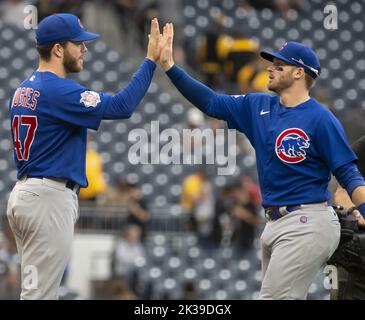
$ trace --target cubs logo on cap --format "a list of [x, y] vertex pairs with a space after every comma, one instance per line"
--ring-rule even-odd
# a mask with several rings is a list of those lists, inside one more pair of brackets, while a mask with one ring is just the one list
[[293, 164], [298, 163], [306, 159], [306, 153], [305, 149], [308, 149], [310, 145], [310, 141], [306, 133], [302, 130], [298, 128], [291, 128], [285, 130], [280, 133], [276, 140], [275, 146], [275, 150], [276, 154], [280, 160], [284, 162]]

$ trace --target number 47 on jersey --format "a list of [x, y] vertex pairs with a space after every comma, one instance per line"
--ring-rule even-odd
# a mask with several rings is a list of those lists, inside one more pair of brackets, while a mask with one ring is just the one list
[[[30, 153], [30, 149], [34, 139], [38, 124], [37, 117], [33, 116], [22, 115], [22, 116], [17, 115], [13, 117], [12, 125], [14, 141], [14, 147], [18, 161], [28, 161]], [[27, 130], [23, 145], [20, 139], [20, 126], [28, 126]]]

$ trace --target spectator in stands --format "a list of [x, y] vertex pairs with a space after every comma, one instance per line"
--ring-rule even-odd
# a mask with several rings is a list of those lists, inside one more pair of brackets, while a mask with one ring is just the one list
[[247, 64], [252, 61], [255, 56], [257, 55], [259, 47], [257, 43], [253, 40], [249, 38], [239, 29], [234, 32], [233, 36], [233, 40], [230, 47], [229, 46], [229, 51], [224, 62], [224, 69], [226, 74], [228, 78], [233, 84], [237, 84], [237, 77], [240, 69]]
[[230, 212], [232, 207], [234, 203], [233, 194], [233, 189], [234, 189], [232, 185], [227, 185], [222, 188], [219, 192], [218, 196], [215, 203], [215, 210], [213, 222], [213, 230], [211, 236], [211, 241], [216, 247], [229, 245], [231, 241], [233, 231], [231, 217]]
[[[150, 214], [147, 207], [147, 202], [143, 199], [143, 195], [141, 191], [137, 185], [121, 180], [120, 179], [114, 188], [109, 188], [106, 195], [105, 203], [109, 205], [116, 206], [120, 208], [125, 208], [127, 212], [125, 223], [130, 224], [137, 225], [141, 230], [141, 239], [143, 243], [145, 239], [147, 231], [148, 224], [150, 220]], [[112, 224], [116, 224], [116, 222]]]
[[208, 29], [206, 33], [199, 38], [198, 39], [196, 52], [197, 60], [200, 72], [205, 76], [205, 83], [211, 87], [218, 88], [218, 87], [223, 69], [223, 62], [219, 47], [225, 44], [227, 42], [222, 42], [224, 35], [222, 24], [223, 15], [218, 17], [214, 18], [212, 27]]
[[113, 187], [111, 186], [109, 187], [107, 193], [106, 191], [106, 196], [105, 201], [107, 205], [118, 206], [122, 207], [123, 206], [127, 207], [128, 197], [128, 183], [124, 181], [126, 180], [120, 179]]
[[233, 227], [234, 228], [232, 240], [233, 247], [236, 249], [238, 254], [248, 250], [248, 249], [252, 248], [255, 235], [256, 226], [259, 222], [257, 215], [257, 211], [255, 205], [252, 201], [248, 192], [243, 186], [238, 182], [233, 191], [234, 204], [231, 209], [231, 215]]
[[260, 189], [259, 185], [255, 182], [251, 176], [245, 175], [241, 178], [241, 187], [247, 191], [251, 201], [255, 206], [256, 210], [259, 210], [261, 207], [261, 203], [262, 201]]
[[[257, 186], [249, 176], [244, 176], [241, 180], [222, 188], [216, 201], [212, 235], [211, 240], [213, 244], [226, 247], [232, 245], [239, 254], [251, 248], [255, 235], [256, 225], [259, 223], [258, 212], [255, 202], [260, 200], [260, 193], [258, 193]], [[260, 201], [257, 206], [260, 206]]]
[[127, 192], [128, 196], [128, 200], [127, 205], [128, 211], [127, 224], [137, 225], [141, 230], [141, 241], [144, 242], [146, 238], [147, 231], [147, 227], [150, 220], [150, 214], [147, 208], [147, 202], [143, 199], [143, 195], [141, 191], [136, 184], [127, 184], [128, 189]]
[[237, 81], [239, 88], [240, 92], [245, 94], [252, 92], [268, 92], [267, 85], [269, 80], [268, 75], [266, 68], [268, 65], [267, 61], [263, 59], [257, 54], [256, 57], [250, 62], [246, 64], [240, 68], [237, 74]]
[[103, 176], [103, 163], [102, 158], [94, 146], [93, 142], [89, 135], [89, 139], [87, 147], [86, 160], [86, 174], [88, 182], [88, 188], [81, 188], [79, 196], [80, 200], [92, 202], [96, 202], [98, 198], [104, 195], [104, 194], [107, 189], [107, 184]]
[[122, 237], [117, 240], [113, 254], [112, 261], [112, 272], [114, 276], [123, 279], [125, 279], [130, 289], [134, 292], [136, 292], [136, 283], [134, 263], [137, 258], [145, 258], [145, 250], [143, 245], [141, 241], [141, 229], [136, 225], [126, 225], [122, 233]]
[[183, 182], [181, 198], [181, 205], [187, 214], [189, 214], [189, 226], [191, 231], [195, 232], [199, 239], [199, 243], [206, 248], [211, 247], [210, 237], [213, 230], [214, 206], [214, 200], [212, 187], [210, 182], [209, 182], [205, 168], [201, 167], [198, 171], [186, 177]]

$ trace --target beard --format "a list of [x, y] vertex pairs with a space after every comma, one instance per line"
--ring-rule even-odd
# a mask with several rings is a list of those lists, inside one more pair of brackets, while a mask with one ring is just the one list
[[65, 52], [63, 63], [64, 68], [67, 74], [68, 73], [75, 73], [80, 72], [84, 69], [83, 68], [82, 64], [79, 63], [79, 60], [73, 57], [66, 51]]
[[285, 90], [286, 89], [292, 86], [294, 82], [294, 79], [288, 73], [288, 75], [280, 77], [280, 78], [276, 83], [272, 84], [269, 83], [268, 85], [268, 89], [278, 94], [279, 94]]

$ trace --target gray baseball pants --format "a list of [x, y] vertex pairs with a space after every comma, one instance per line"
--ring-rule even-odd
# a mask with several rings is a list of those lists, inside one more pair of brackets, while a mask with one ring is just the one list
[[58, 299], [58, 291], [65, 268], [70, 259], [74, 229], [74, 225], [78, 217], [78, 200], [76, 192], [65, 187], [65, 182], [61, 180], [48, 179], [24, 178], [16, 183], [10, 195], [7, 210], [7, 216], [16, 241], [17, 248], [21, 263], [21, 279], [22, 289], [20, 298], [25, 300], [52, 299]]
[[273, 221], [268, 221], [261, 237], [262, 257], [262, 273], [263, 279], [259, 299], [273, 299], [277, 300], [288, 299], [306, 299], [308, 290], [320, 269], [330, 257], [338, 246], [340, 237], [340, 224], [337, 216], [332, 207], [326, 205], [327, 203], [302, 205], [302, 209], [291, 212], [277, 220]]

